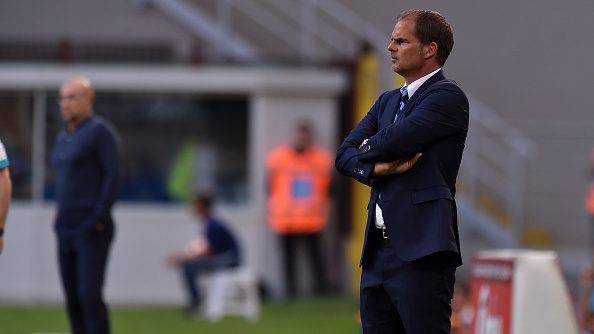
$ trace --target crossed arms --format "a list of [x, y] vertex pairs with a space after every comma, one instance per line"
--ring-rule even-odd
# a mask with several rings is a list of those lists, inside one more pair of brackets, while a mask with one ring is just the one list
[[387, 93], [381, 95], [368, 113], [355, 128], [351, 131], [338, 150], [336, 161], [336, 168], [343, 174], [349, 176], [362, 183], [371, 186], [376, 178], [404, 172], [413, 167], [420, 157], [419, 153], [432, 144], [442, 139], [467, 129], [468, 119], [468, 102], [461, 90], [446, 86], [428, 91], [420, 103], [415, 107], [414, 112], [399, 122], [382, 129], [378, 129], [378, 120], [383, 107], [387, 102], [388, 98]]

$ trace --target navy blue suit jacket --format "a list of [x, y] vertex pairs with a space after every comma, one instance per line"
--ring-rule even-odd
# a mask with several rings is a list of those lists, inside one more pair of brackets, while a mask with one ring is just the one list
[[[398, 109], [401, 96], [399, 89], [383, 93], [360, 123], [351, 131], [338, 150], [335, 167], [343, 174], [371, 187], [365, 240], [360, 265], [364, 265], [366, 250], [369, 246], [369, 229], [374, 223], [376, 202], [381, 207], [390, 242], [401, 260], [410, 261], [441, 251], [451, 251], [457, 254], [457, 265], [461, 264], [455, 200], [455, 185], [468, 130], [469, 112], [468, 100], [456, 83], [445, 78], [441, 70], [425, 82], [414, 94], [403, 109], [403, 118], [397, 122], [393, 122]], [[424, 154], [408, 172], [374, 179], [370, 176], [376, 162], [389, 162], [398, 159], [410, 159], [417, 151]], [[360, 147], [364, 139], [369, 139], [366, 144]]]

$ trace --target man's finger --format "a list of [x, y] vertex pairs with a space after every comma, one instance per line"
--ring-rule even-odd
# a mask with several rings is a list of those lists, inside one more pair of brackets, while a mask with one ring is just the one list
[[414, 157], [411, 160], [411, 164], [413, 164], [417, 162], [420, 158], [422, 155], [422, 153], [418, 152], [420, 153], [416, 153]]
[[416, 153], [414, 157], [405, 162], [404, 165], [405, 165], [407, 169], [411, 168], [419, 159], [422, 155], [422, 153]]

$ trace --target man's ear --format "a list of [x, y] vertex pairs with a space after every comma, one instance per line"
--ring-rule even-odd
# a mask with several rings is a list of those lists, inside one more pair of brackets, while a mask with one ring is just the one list
[[436, 56], [437, 55], [438, 45], [434, 42], [430, 42], [430, 43], [423, 46], [423, 55], [426, 60]]

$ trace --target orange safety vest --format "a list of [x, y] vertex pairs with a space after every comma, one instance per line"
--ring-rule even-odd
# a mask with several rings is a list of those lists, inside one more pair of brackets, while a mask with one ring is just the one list
[[315, 146], [300, 154], [296, 152], [291, 146], [285, 145], [274, 150], [267, 156], [267, 163], [270, 192], [268, 202], [268, 220], [272, 230], [280, 234], [302, 234], [319, 232], [327, 225], [329, 210], [329, 191], [332, 169], [332, 160], [331, 155], [321, 148]]

